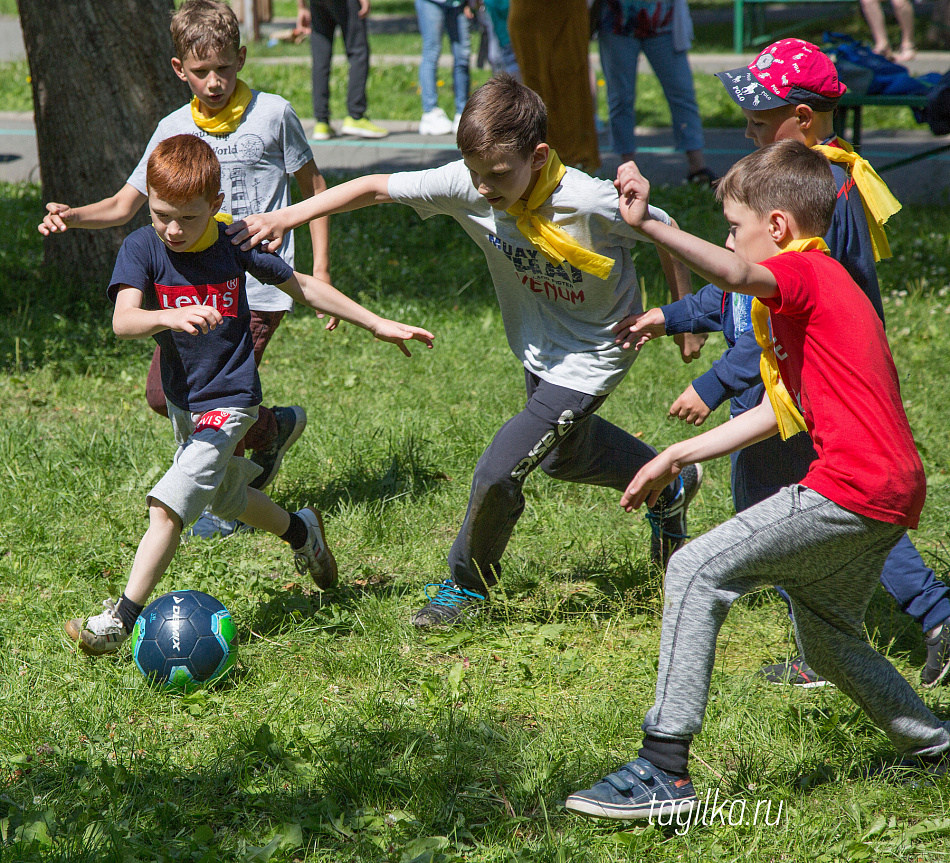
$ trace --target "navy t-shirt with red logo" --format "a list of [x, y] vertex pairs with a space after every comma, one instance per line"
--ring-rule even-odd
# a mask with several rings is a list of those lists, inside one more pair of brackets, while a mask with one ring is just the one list
[[143, 309], [153, 310], [199, 304], [213, 306], [223, 315], [223, 322], [213, 330], [195, 335], [164, 330], [152, 336], [161, 348], [161, 368], [163, 388], [167, 399], [182, 410], [201, 412], [224, 407], [249, 407], [260, 404], [262, 397], [260, 383], [255, 363], [250, 323], [250, 313], [245, 290], [245, 273], [250, 272], [263, 283], [275, 285], [287, 281], [293, 274], [292, 268], [278, 256], [255, 249], [246, 252], [231, 243], [223, 224], [219, 224], [219, 240], [202, 252], [176, 252], [166, 248], [152, 226], [140, 228], [127, 237], [120, 249], [108, 291], [109, 298], [114, 302], [122, 285], [143, 291]]

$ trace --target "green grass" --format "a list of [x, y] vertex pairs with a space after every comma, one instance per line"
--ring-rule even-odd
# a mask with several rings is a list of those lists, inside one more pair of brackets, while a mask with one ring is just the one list
[[[0, 538], [0, 859], [15, 861], [380, 861], [505, 861], [750, 860], [755, 861], [948, 860], [947, 783], [910, 790], [861, 777], [865, 767], [892, 755], [886, 739], [837, 691], [798, 692], [762, 685], [753, 674], [761, 664], [787, 656], [790, 634], [784, 606], [768, 591], [736, 603], [722, 633], [705, 729], [695, 740], [693, 778], [701, 792], [784, 808], [780, 826], [698, 827], [685, 831], [592, 823], [567, 815], [558, 803], [628, 758], [638, 744], [640, 719], [652, 700], [661, 604], [660, 580], [647, 564], [648, 532], [642, 518], [621, 512], [614, 492], [530, 477], [525, 509], [505, 558], [505, 574], [488, 618], [448, 634], [419, 635], [407, 623], [427, 581], [437, 581], [465, 508], [472, 466], [500, 423], [523, 404], [522, 375], [508, 349], [482, 257], [453, 222], [438, 217], [422, 225], [407, 207], [380, 207], [335, 218], [332, 236], [333, 273], [338, 286], [382, 313], [425, 325], [438, 334], [437, 348], [406, 358], [348, 325], [331, 335], [302, 310], [282, 325], [261, 368], [267, 403], [306, 405], [311, 423], [284, 463], [272, 494], [284, 507], [321, 506], [341, 572], [340, 589], [319, 595], [295, 574], [288, 552], [276, 538], [255, 534], [182, 545], [162, 587], [204, 589], [227, 603], [240, 629], [240, 667], [230, 682], [185, 698], [147, 688], [127, 656], [94, 661], [72, 652], [61, 630], [66, 617], [88, 614], [121, 589], [146, 522], [144, 497], [173, 454], [169, 427], [144, 406], [144, 380], [151, 343], [115, 341], [97, 284], [81, 305], [41, 268], [37, 223], [42, 207], [37, 187], [0, 186]], [[909, 414], [929, 476], [930, 493], [917, 543], [925, 558], [945, 573], [950, 498], [945, 410], [950, 216], [942, 209], [916, 208], [891, 220], [895, 259], [881, 266], [892, 343]], [[683, 366], [670, 343], [650, 345], [602, 413], [662, 447], [690, 432], [664, 419], [666, 405], [720, 353], [714, 338], [697, 364]], [[919, 629], [880, 592], [869, 611], [868, 629], [913, 683], [924, 657]], [[724, 223], [708, 190], [658, 188], [655, 200], [692, 229], [718, 239]], [[730, 516], [727, 463], [713, 463], [691, 513], [692, 531], [706, 530]], [[654, 255], [646, 248], [637, 253], [650, 304], [663, 299]], [[950, 719], [950, 690], [924, 695], [938, 715]], [[307, 232], [300, 232], [301, 268], [308, 266]]]

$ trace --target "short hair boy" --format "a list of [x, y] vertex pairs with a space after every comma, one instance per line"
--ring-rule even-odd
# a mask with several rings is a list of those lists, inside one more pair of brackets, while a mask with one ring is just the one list
[[[765, 48], [751, 64], [718, 75], [747, 118], [747, 135], [759, 148], [786, 139], [798, 140], [838, 160], [830, 164], [837, 188], [835, 211], [824, 237], [832, 257], [840, 262], [868, 297], [883, 322], [884, 316], [875, 266], [876, 259], [890, 256], [882, 222], [899, 207], [873, 169], [833, 133], [833, 111], [845, 90], [830, 59], [815, 45], [799, 39], [783, 39]], [[710, 412], [729, 399], [733, 418], [759, 403], [764, 393], [759, 371], [761, 352], [751, 328], [751, 296], [724, 293], [712, 284], [672, 304], [649, 311], [639, 326], [662, 325], [668, 335], [722, 330], [729, 347], [707, 372], [696, 379], [671, 405], [670, 415], [700, 426]], [[908, 536], [902, 537], [888, 557], [880, 581], [899, 606], [922, 626], [928, 657], [920, 678], [926, 687], [950, 680], [950, 590], [926, 565]], [[804, 477], [816, 456], [809, 437], [800, 434], [786, 441], [774, 436], [732, 454], [732, 491], [736, 511], [741, 511]], [[799, 656], [761, 670], [771, 682], [813, 686], [825, 683]]]
[[88, 654], [114, 653], [132, 631], [135, 620], [174, 556], [182, 529], [206, 509], [225, 519], [236, 519], [281, 537], [292, 547], [297, 572], [310, 574], [321, 590], [334, 585], [338, 568], [327, 546], [320, 513], [310, 506], [290, 514], [250, 485], [262, 467], [235, 454], [236, 447], [257, 418], [261, 397], [246, 290], [246, 272], [253, 272], [261, 282], [275, 285], [298, 302], [357, 324], [409, 354], [402, 340], [415, 338], [431, 346], [432, 335], [425, 330], [382, 319], [318, 279], [295, 272], [281, 257], [256, 250], [243, 252], [229, 242], [218, 214], [225, 195], [220, 190], [220, 165], [212, 148], [195, 135], [183, 134], [160, 141], [149, 157], [146, 173], [151, 224], [129, 234], [120, 250], [108, 292], [115, 305], [113, 328], [120, 339], [153, 337], [161, 347], [162, 384], [178, 448], [172, 466], [148, 494], [149, 528], [140, 542], [125, 590], [117, 602], [107, 599], [102, 614], [66, 622], [66, 631]]
[[[160, 141], [177, 134], [194, 134], [211, 144], [221, 163], [225, 210], [237, 218], [245, 214], [283, 207], [291, 202], [290, 175], [295, 178], [304, 198], [326, 190], [326, 183], [315, 164], [303, 127], [289, 103], [279, 96], [250, 89], [238, 76], [246, 60], [246, 49], [240, 45], [240, 29], [232, 8], [216, 0], [186, 0], [170, 20], [175, 53], [171, 61], [175, 73], [194, 93], [191, 102], [161, 119], [140, 161], [124, 186], [114, 196], [79, 208], [52, 202], [38, 231], [47, 236], [73, 228], [99, 229], [127, 224], [147, 200], [146, 169], [149, 156]], [[253, 460], [264, 468], [254, 485], [263, 489], [275, 478], [285, 452], [298, 440], [306, 424], [306, 413], [300, 406], [261, 408], [259, 418], [239, 447], [254, 450]], [[288, 295], [248, 275], [248, 297], [252, 314], [255, 360], [259, 366], [265, 350], [286, 312], [294, 306]], [[329, 282], [328, 227], [325, 219], [312, 223], [313, 276]], [[160, 349], [156, 349], [149, 372], [146, 394], [150, 407], [162, 415], [166, 410], [160, 375]], [[195, 529], [201, 535], [232, 532], [234, 525], [223, 525], [208, 517], [200, 519]], [[292, 269], [295, 260], [292, 237], [280, 254]]]
[[[248, 218], [234, 242], [279, 241], [291, 227], [318, 216], [391, 201], [410, 205], [423, 219], [440, 213], [453, 217], [483, 250], [498, 297], [509, 345], [524, 366], [527, 406], [500, 429], [476, 466], [467, 513], [448, 558], [449, 572], [428, 604], [412, 616], [417, 627], [452, 625], [482, 607], [501, 573], [501, 557], [524, 507], [523, 484], [535, 467], [558, 479], [622, 489], [637, 469], [652, 457], [655, 449], [599, 417], [596, 411], [629, 370], [633, 357], [612, 342], [611, 324], [641, 307], [637, 276], [629, 251], [638, 236], [619, 216], [614, 185], [563, 166], [547, 142], [547, 112], [539, 96], [509, 76], [500, 73], [476, 91], [469, 100], [460, 120], [457, 141], [464, 159], [434, 170], [361, 177], [285, 210]], [[655, 531], [650, 553], [661, 567], [686, 537], [686, 510], [700, 483], [701, 473], [693, 467], [671, 482], [649, 516]], [[663, 254], [664, 270], [676, 297], [689, 290], [688, 273]], [[656, 209], [655, 218], [670, 221], [666, 214]]]
[[[622, 214], [629, 223], [724, 291], [739, 291], [756, 297], [768, 317], [756, 325], [761, 335], [770, 329], [768, 399], [735, 419], [701, 435], [669, 447], [635, 476], [620, 502], [628, 511], [652, 499], [687, 465], [717, 457], [775, 433], [805, 426], [819, 453], [803, 479], [687, 544], [671, 558], [667, 573], [655, 704], [644, 719], [644, 741], [638, 757], [589, 789], [570, 795], [565, 804], [570, 811], [612, 819], [650, 818], [665, 810], [684, 814], [699, 804], [688, 773], [689, 743], [701, 727], [707, 702], [717, 636], [731, 605], [738, 597], [764, 585], [780, 583], [791, 597], [797, 637], [808, 663], [855, 701], [886, 734], [897, 749], [930, 767], [950, 749], [950, 724], [938, 721], [892, 664], [869, 644], [862, 623], [887, 553], [908, 528], [916, 527], [925, 496], [925, 475], [901, 401], [898, 379], [879, 317], [869, 301], [840, 264], [829, 255], [819, 232], [802, 228], [811, 212], [834, 207], [835, 188], [824, 156], [795, 141], [782, 141], [745, 157], [728, 173], [720, 189], [730, 233], [725, 250], [660, 222], [648, 212], [649, 185], [632, 162], [621, 166], [618, 176]], [[813, 197], [806, 210], [798, 208], [785, 192], [807, 174]], [[766, 187], [765, 208], [751, 202], [754, 186]]]

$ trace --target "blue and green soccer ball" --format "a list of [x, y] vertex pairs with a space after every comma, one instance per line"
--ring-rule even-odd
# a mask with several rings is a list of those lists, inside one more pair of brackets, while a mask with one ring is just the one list
[[149, 681], [166, 689], [189, 692], [227, 675], [236, 662], [238, 643], [237, 630], [229, 612], [221, 602], [205, 593], [193, 590], [164, 594], [148, 605], [139, 616], [131, 636], [134, 661], [141, 672]]

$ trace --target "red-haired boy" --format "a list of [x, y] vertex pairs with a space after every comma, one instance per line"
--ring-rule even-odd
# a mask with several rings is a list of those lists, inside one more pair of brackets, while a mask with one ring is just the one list
[[153, 225], [131, 233], [120, 250], [108, 292], [115, 305], [112, 327], [120, 339], [153, 337], [161, 349], [162, 384], [178, 448], [171, 467], [148, 494], [149, 526], [139, 545], [125, 590], [117, 602], [106, 599], [104, 612], [89, 618], [68, 620], [65, 630], [88, 654], [99, 655], [116, 651], [132, 630], [139, 613], [173, 558], [183, 528], [206, 509], [225, 519], [240, 518], [244, 523], [279, 536], [291, 546], [297, 572], [310, 574], [320, 589], [330, 587], [337, 579], [337, 565], [325, 542], [321, 514], [310, 506], [290, 514], [250, 484], [262, 467], [233, 453], [256, 418], [261, 399], [245, 285], [246, 271], [279, 288], [298, 302], [363, 327], [379, 339], [396, 344], [408, 357], [405, 339], [418, 339], [431, 347], [432, 333], [378, 317], [327, 283], [295, 271], [278, 256], [254, 250], [242, 252], [223, 233], [227, 217], [217, 217], [224, 198], [220, 188], [220, 165], [211, 147], [194, 135], [178, 135], [160, 142], [149, 158], [147, 173], [148, 203]]

